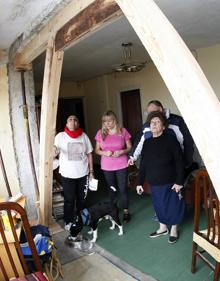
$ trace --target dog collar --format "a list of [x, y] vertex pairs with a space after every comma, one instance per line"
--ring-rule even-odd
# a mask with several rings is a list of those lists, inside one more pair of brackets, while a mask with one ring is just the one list
[[84, 225], [89, 225], [90, 221], [90, 212], [89, 214], [88, 209], [84, 209], [80, 212], [81, 214], [81, 215], [83, 222]]

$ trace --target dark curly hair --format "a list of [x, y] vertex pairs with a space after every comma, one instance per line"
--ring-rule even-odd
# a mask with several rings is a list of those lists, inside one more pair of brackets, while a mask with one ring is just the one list
[[147, 119], [147, 123], [150, 124], [151, 120], [156, 117], [158, 117], [165, 128], [167, 128], [168, 124], [167, 118], [166, 117], [164, 113], [159, 111], [155, 111], [150, 113], [149, 114]]

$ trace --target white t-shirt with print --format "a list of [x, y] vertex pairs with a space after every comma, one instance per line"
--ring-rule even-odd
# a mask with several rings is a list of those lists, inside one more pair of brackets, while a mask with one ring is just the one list
[[91, 153], [93, 149], [90, 141], [87, 135], [84, 133], [80, 136], [76, 138], [71, 138], [68, 134], [64, 132], [60, 132], [55, 136], [55, 140], [54, 145], [58, 148], [59, 152], [59, 172], [63, 177], [70, 178], [79, 178], [84, 176], [88, 174], [89, 172], [88, 159], [87, 154]]

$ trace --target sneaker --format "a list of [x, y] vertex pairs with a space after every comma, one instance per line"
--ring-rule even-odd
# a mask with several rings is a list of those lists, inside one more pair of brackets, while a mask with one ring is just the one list
[[177, 242], [178, 238], [179, 237], [171, 236], [170, 236], [168, 240], [168, 243], [172, 244]]
[[168, 230], [166, 230], [162, 232], [158, 232], [156, 231], [154, 232], [149, 235], [150, 238], [155, 238], [163, 235], [167, 235], [168, 234]]
[[67, 237], [67, 241], [70, 242], [75, 242], [77, 238], [70, 235]]
[[124, 213], [123, 217], [123, 221], [124, 223], [128, 223], [131, 219], [131, 215], [128, 213]]
[[67, 224], [65, 224], [64, 228], [66, 231], [70, 231], [70, 230], [72, 223], [71, 222]]

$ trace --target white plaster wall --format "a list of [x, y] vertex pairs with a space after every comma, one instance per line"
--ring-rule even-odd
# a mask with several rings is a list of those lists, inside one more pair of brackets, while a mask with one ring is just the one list
[[109, 108], [107, 92], [108, 90], [108, 86], [106, 83], [106, 78], [105, 76], [101, 76], [95, 79], [91, 80], [90, 80], [84, 83], [85, 103], [86, 108], [88, 125], [87, 124], [88, 129], [88, 133], [90, 137], [94, 144], [94, 137], [98, 129], [100, 129], [101, 125], [101, 117], [104, 111], [105, 111]]
[[203, 71], [210, 83], [214, 91], [219, 99], [220, 101], [220, 82], [219, 84], [220, 78], [220, 44], [206, 48], [202, 48], [197, 50], [198, 61]]
[[22, 98], [21, 77], [21, 73], [14, 71], [14, 67], [11, 63], [9, 67], [9, 73], [10, 89], [9, 91], [10, 95], [10, 99], [11, 113], [10, 111], [12, 125], [13, 129], [13, 137], [15, 152], [17, 163], [17, 170], [19, 175], [20, 183], [20, 189], [22, 193], [26, 196], [26, 206], [27, 212], [30, 218], [37, 218], [37, 212], [35, 207], [35, 203], [37, 199], [36, 196], [34, 185], [33, 175], [31, 169], [30, 159], [29, 155], [28, 150], [27, 138], [22, 106], [23, 104]]
[[84, 93], [83, 84], [79, 82], [64, 82], [66, 83], [61, 83], [60, 87], [59, 96], [60, 97], [83, 97], [84, 95]]
[[33, 152], [34, 166], [36, 171], [37, 179], [39, 178], [39, 148], [40, 150], [38, 132], [36, 124], [37, 124], [36, 114], [35, 107], [35, 93], [33, 76], [33, 72], [32, 71], [28, 71], [26, 72], [25, 73], [25, 81], [26, 97], [26, 101], [28, 108], [28, 118], [30, 130], [31, 144]]
[[[9, 97], [8, 78], [8, 74], [7, 67], [8, 66], [4, 65], [0, 67], [0, 147], [9, 184], [13, 196], [14, 195], [21, 191], [20, 190], [18, 177], [17, 170], [16, 161], [14, 151], [12, 135], [12, 129], [9, 114], [10, 109], [9, 108]], [[6, 198], [8, 194], [5, 183], [3, 177], [2, 171], [0, 168], [0, 197]]]

